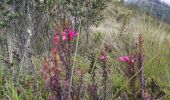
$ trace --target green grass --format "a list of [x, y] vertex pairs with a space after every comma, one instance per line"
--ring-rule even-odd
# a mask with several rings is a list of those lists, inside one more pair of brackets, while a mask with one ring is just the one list
[[[118, 71], [118, 69], [121, 73], [121, 65], [117, 62], [116, 57], [118, 57], [121, 55], [126, 55], [129, 53], [137, 52], [135, 50], [138, 34], [142, 33], [144, 37], [145, 63], [145, 71], [146, 77], [154, 77], [158, 80], [160, 80], [160, 84], [162, 84], [162, 89], [166, 91], [170, 91], [170, 71], [169, 73], [170, 67], [170, 40], [170, 35], [168, 30], [167, 32], [167, 29], [170, 25], [165, 23], [161, 21], [158, 21], [150, 16], [143, 14], [137, 12], [133, 17], [129, 19], [129, 23], [125, 26], [124, 33], [121, 34], [124, 36], [119, 37], [119, 31], [122, 24], [122, 22], [118, 23], [114, 21], [115, 19], [108, 21], [103, 21], [103, 23], [97, 28], [93, 28], [93, 31], [96, 32], [102, 33], [107, 36], [105, 43], [110, 45], [109, 46], [114, 49], [114, 54], [111, 54], [112, 64], [112, 66], [113, 70]], [[111, 26], [108, 26], [116, 29], [112, 29], [113, 33], [108, 33], [111, 31], [109, 30], [104, 30], [103, 32], [103, 27], [107, 25], [108, 24]], [[113, 81], [108, 84], [116, 83], [116, 80]], [[122, 84], [121, 87], [125, 83], [119, 83]], [[108, 16], [112, 17], [112, 16], [108, 14]], [[112, 24], [109, 23], [111, 22]]]

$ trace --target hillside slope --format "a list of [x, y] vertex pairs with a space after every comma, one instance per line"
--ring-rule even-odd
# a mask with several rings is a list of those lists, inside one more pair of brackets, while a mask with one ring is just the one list
[[164, 20], [166, 22], [170, 23], [170, 12], [169, 14], [170, 10], [170, 6], [169, 5], [165, 3], [160, 1], [161, 0], [137, 0], [131, 1], [127, 0], [130, 2], [126, 2], [124, 3], [128, 5], [128, 6], [137, 8], [142, 11], [149, 13], [154, 16]]

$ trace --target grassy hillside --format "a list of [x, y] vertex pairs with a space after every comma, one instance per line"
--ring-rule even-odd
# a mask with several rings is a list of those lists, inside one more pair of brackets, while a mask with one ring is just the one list
[[126, 4], [130, 6], [129, 7], [136, 9], [137, 9], [146, 13], [148, 13], [148, 14], [158, 18], [158, 19], [162, 20], [167, 23], [169, 23], [170, 21], [170, 17], [169, 10], [170, 12], [170, 7], [169, 5], [159, 1], [160, 0], [154, 0], [144, 1], [146, 0], [142, 1], [140, 0], [136, 2], [132, 2], [131, 4]]
[[[170, 25], [159, 20], [140, 11], [128, 8], [118, 1], [111, 1], [106, 6], [108, 7], [102, 9], [100, 14], [103, 19], [94, 21], [100, 21], [96, 24], [92, 23], [96, 17], [95, 6], [93, 15], [85, 11], [91, 8], [82, 8], [85, 14], [81, 18], [77, 20], [77, 29], [71, 28], [72, 24], [75, 24], [73, 20], [68, 19], [64, 21], [59, 18], [56, 22], [52, 20], [45, 24], [46, 28], [43, 32], [47, 34], [41, 34], [33, 35], [36, 39], [33, 43], [31, 47], [22, 47], [21, 54], [13, 44], [18, 40], [13, 37], [8, 37], [14, 35], [6, 34], [8, 35], [2, 34], [0, 37], [6, 37], [6, 45], [1, 45], [0, 54], [0, 99], [5, 100], [153, 100], [170, 100], [170, 32]], [[88, 14], [92, 16], [91, 19], [86, 18]], [[28, 28], [28, 32], [34, 29]], [[62, 11], [67, 11], [64, 3], [65, 9]], [[39, 33], [41, 26], [40, 29], [35, 30]], [[52, 19], [55, 15], [49, 17]], [[1, 32], [5, 32], [4, 28]], [[8, 49], [5, 49], [7, 44]], [[9, 28], [6, 28], [10, 32]], [[20, 35], [24, 36], [23, 33]], [[26, 37], [22, 37], [27, 39]]]

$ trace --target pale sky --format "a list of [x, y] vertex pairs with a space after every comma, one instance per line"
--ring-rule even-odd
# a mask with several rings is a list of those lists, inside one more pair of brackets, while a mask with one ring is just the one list
[[169, 5], [170, 5], [170, 0], [159, 0], [166, 3]]
[[[168, 4], [169, 6], [170, 4], [170, 0], [160, 0], [160, 1]], [[123, 0], [126, 2], [130, 2], [134, 0], [132, 0]]]

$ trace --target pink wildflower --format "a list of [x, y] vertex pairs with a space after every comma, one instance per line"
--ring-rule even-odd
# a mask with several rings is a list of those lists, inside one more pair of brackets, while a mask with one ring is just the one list
[[70, 41], [74, 39], [74, 38], [78, 36], [77, 32], [76, 32], [72, 29], [67, 29], [69, 30], [64, 30], [66, 31], [62, 32], [62, 39], [65, 41], [70, 40]]
[[135, 62], [133, 58], [129, 56], [122, 56], [118, 58], [119, 61], [129, 63], [134, 63]]

